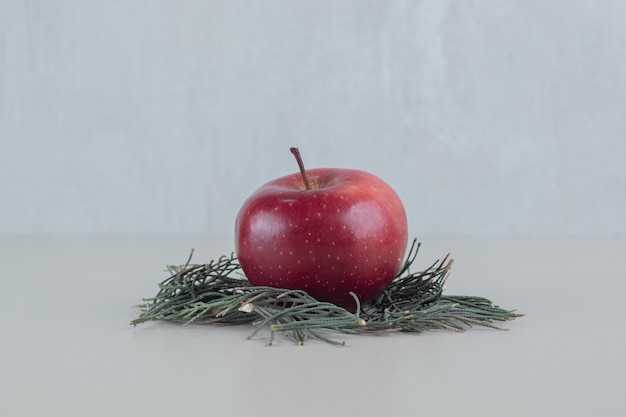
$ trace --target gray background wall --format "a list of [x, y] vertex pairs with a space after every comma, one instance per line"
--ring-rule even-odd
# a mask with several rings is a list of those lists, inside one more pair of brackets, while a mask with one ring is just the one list
[[155, 234], [231, 235], [236, 212], [245, 198], [262, 182], [297, 170], [288, 146], [300, 145], [307, 166], [342, 166], [369, 170], [389, 182], [402, 197], [407, 207], [412, 235], [626, 235], [626, 118], [626, 2], [615, 0], [596, 1], [542, 0], [303, 1], [77, 0], [1, 0], [0, 11], [0, 235]]

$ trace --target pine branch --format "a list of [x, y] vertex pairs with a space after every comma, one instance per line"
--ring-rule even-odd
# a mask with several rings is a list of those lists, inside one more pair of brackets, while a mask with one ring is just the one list
[[437, 329], [463, 331], [474, 326], [502, 329], [493, 323], [512, 320], [523, 315], [514, 311], [502, 309], [485, 298], [477, 297], [443, 295], [444, 284], [453, 261], [447, 256], [421, 272], [411, 273], [410, 269], [419, 251], [420, 244], [414, 241], [406, 260], [397, 277], [374, 303], [364, 306], [360, 305], [358, 298], [354, 296], [357, 307], [355, 314], [331, 303], [318, 301], [303, 291], [252, 286], [242, 273], [238, 260], [233, 256], [224, 256], [207, 264], [190, 264], [192, 254], [183, 266], [167, 266], [171, 276], [159, 284], [159, 291], [155, 297], [144, 299], [140, 306], [142, 314], [130, 324], [135, 325], [154, 320], [175, 321], [187, 325], [192, 323], [213, 324], [253, 324], [255, 328], [248, 338], [254, 338], [262, 329], [268, 329], [270, 333], [268, 344], [272, 344], [276, 333], [286, 333], [299, 345], [309, 338], [319, 339], [333, 344], [341, 344], [318, 333], [317, 329], [327, 329], [342, 333], [361, 334], [402, 331], [416, 333]]

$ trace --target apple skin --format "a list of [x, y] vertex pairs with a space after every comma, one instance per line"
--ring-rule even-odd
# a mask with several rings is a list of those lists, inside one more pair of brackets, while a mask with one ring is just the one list
[[268, 182], [260, 187], [245, 201], [236, 218], [235, 242], [237, 255], [245, 275], [253, 285], [289, 289], [303, 290], [319, 301], [328, 301], [352, 311], [356, 310], [356, 303], [350, 292], [354, 292], [362, 304], [371, 301], [387, 287], [400, 270], [408, 244], [408, 231], [406, 213], [399, 196], [389, 185], [374, 175], [360, 170], [333, 168], [319, 168], [305, 171], [312, 189], [306, 190], [300, 173], [285, 176]]

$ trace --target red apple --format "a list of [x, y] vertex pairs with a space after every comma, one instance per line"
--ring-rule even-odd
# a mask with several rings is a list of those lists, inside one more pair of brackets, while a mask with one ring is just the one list
[[291, 148], [300, 166], [300, 172], [273, 180], [261, 186], [245, 201], [236, 218], [236, 252], [245, 275], [253, 285], [302, 290], [320, 301], [327, 301], [351, 310], [356, 308], [355, 299], [348, 293], [353, 292], [362, 303], [367, 303], [383, 292], [401, 268], [408, 242], [407, 217], [402, 203], [396, 192], [380, 178], [358, 169], [320, 168], [305, 171], [297, 148]]

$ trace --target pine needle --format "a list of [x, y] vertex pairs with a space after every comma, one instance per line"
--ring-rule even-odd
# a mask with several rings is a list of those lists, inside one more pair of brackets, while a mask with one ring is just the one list
[[462, 331], [477, 326], [504, 330], [495, 323], [512, 320], [523, 315], [513, 310], [506, 310], [495, 305], [488, 299], [471, 296], [448, 296], [443, 294], [446, 279], [453, 262], [448, 256], [420, 272], [412, 273], [410, 269], [421, 246], [414, 240], [406, 260], [398, 275], [385, 291], [375, 302], [362, 306], [355, 295], [356, 313], [351, 312], [331, 303], [318, 301], [303, 291], [252, 286], [243, 274], [240, 264], [234, 255], [224, 256], [207, 264], [190, 264], [192, 252], [184, 265], [167, 267], [171, 276], [159, 284], [159, 290], [156, 296], [144, 299], [144, 303], [137, 306], [142, 309], [142, 313], [131, 325], [157, 320], [180, 322], [186, 325], [193, 323], [204, 324], [251, 324], [255, 327], [248, 339], [254, 338], [261, 330], [269, 329], [268, 345], [272, 344], [277, 333], [286, 334], [298, 345], [309, 339], [316, 339], [337, 345], [344, 345], [319, 333], [320, 328], [342, 333], [357, 334], [399, 332], [421, 333], [430, 330], [445, 330]]

